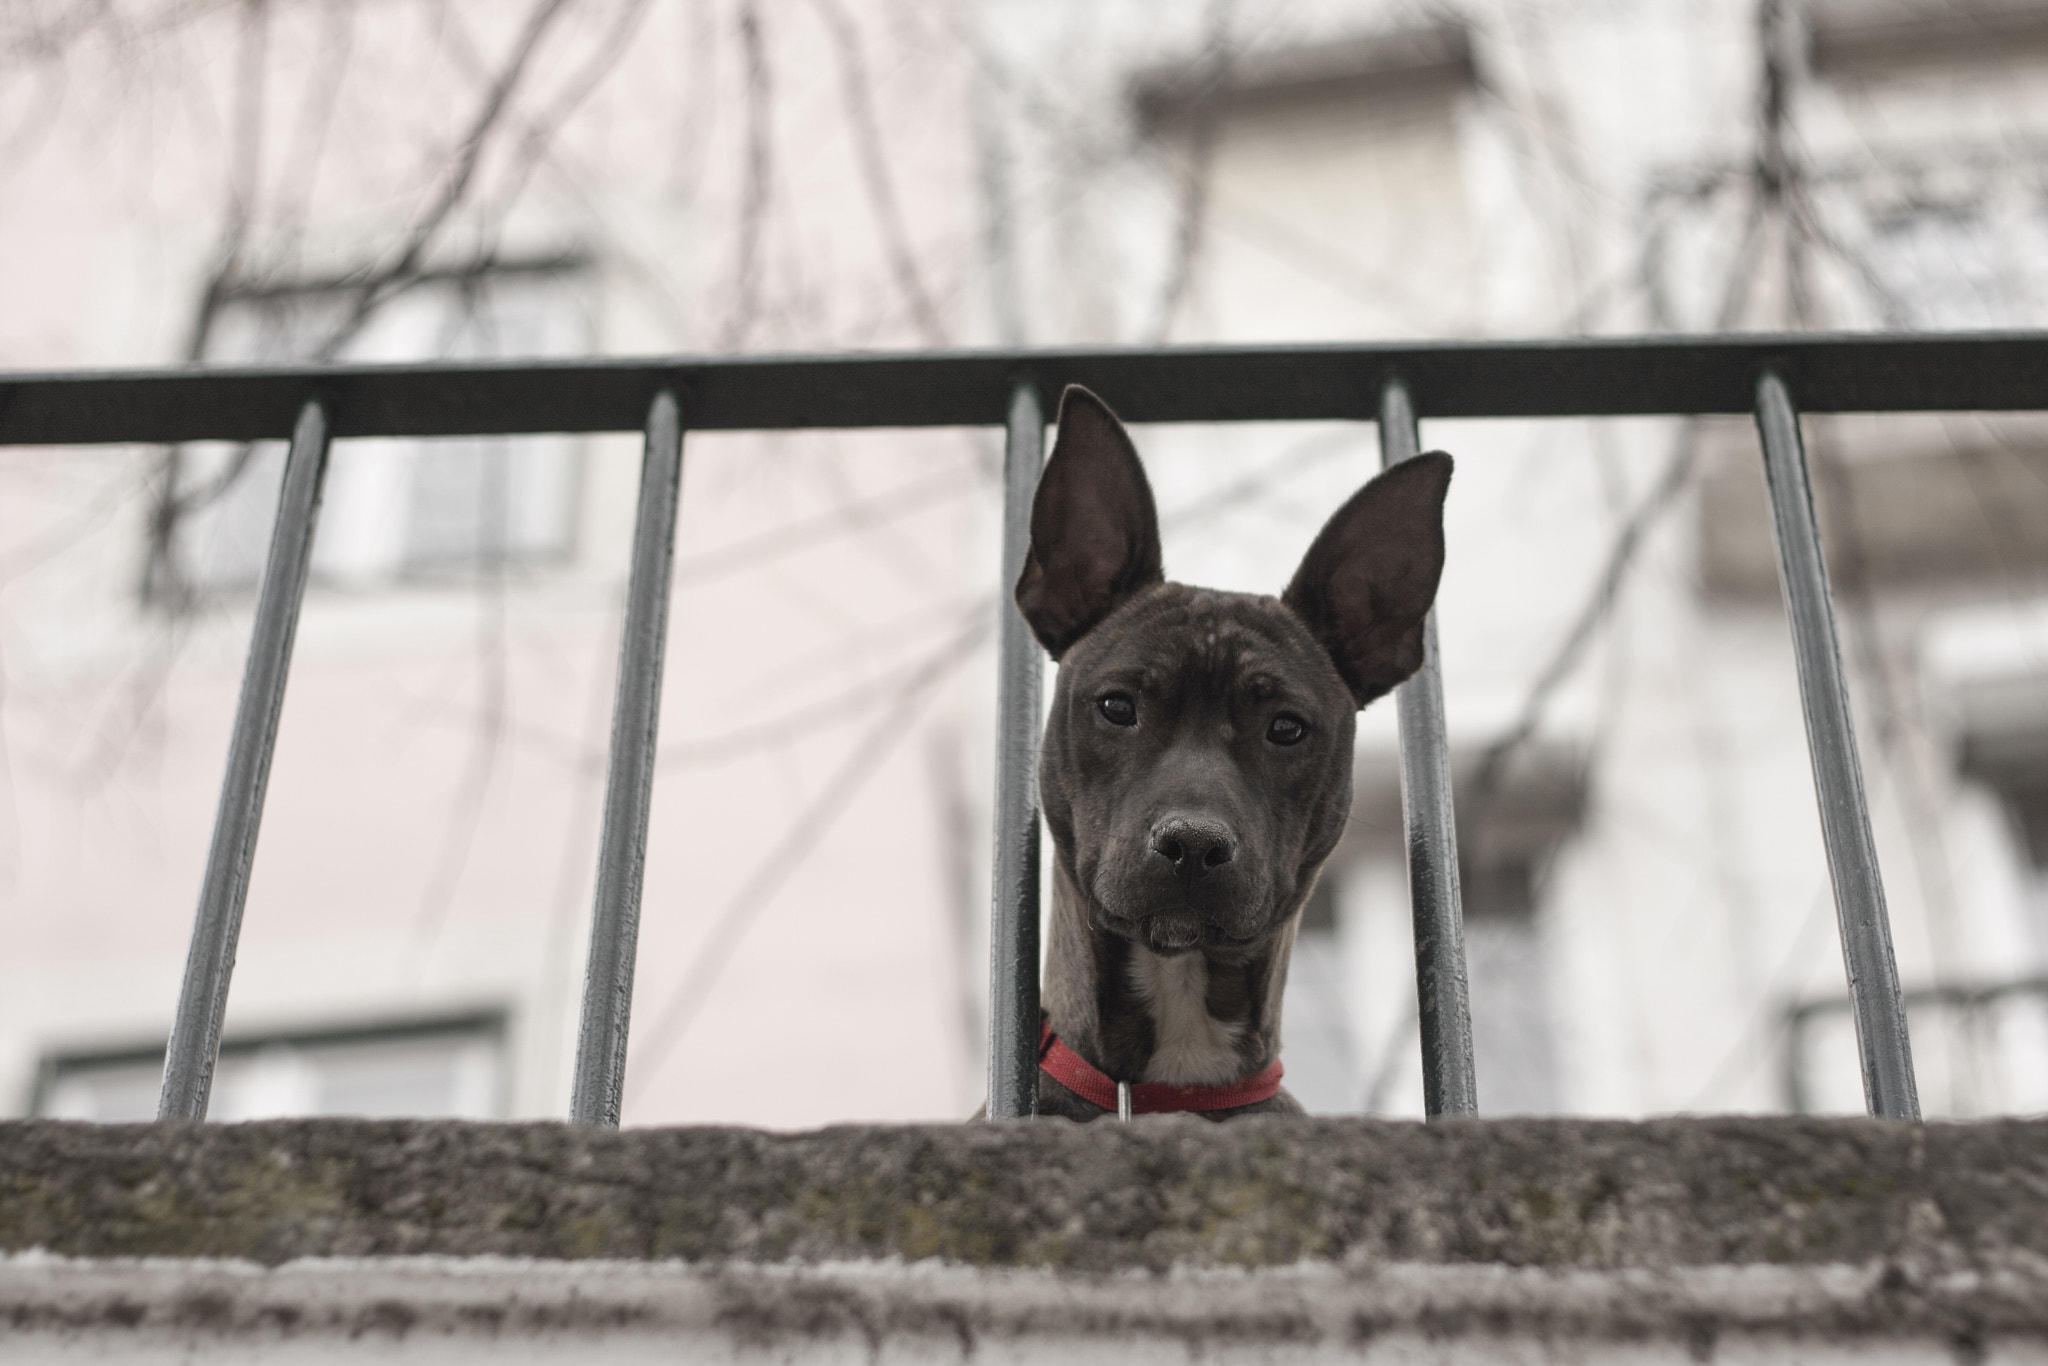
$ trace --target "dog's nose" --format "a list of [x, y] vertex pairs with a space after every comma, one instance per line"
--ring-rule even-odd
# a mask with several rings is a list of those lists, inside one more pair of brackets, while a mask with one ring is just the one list
[[1170, 816], [1153, 827], [1151, 842], [1153, 852], [1171, 863], [1177, 875], [1184, 878], [1198, 877], [1234, 859], [1236, 840], [1230, 828], [1219, 821]]

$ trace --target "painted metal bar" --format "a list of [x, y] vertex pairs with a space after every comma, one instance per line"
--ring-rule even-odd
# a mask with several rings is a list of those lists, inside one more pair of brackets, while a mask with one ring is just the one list
[[1878, 1117], [1917, 1121], [1920, 1111], [1907, 1027], [1878, 862], [1876, 856], [1798, 414], [1783, 378], [1766, 370], [1756, 384], [1755, 417], [1761, 440], [1784, 593], [1790, 621], [1814, 779], [1836, 905], [1869, 1112]]
[[[1452, 775], [1449, 761], [1434, 609], [1425, 622], [1425, 653], [1422, 668], [1396, 691], [1405, 833], [1417, 975], [1417, 993], [1426, 1113], [1430, 1118], [1477, 1113], [1477, 1093], [1464, 942]], [[1421, 449], [1416, 415], [1408, 389], [1398, 378], [1381, 387], [1378, 422], [1383, 468], [1414, 457]]]
[[1118, 413], [1132, 423], [1374, 419], [1379, 388], [1395, 375], [1427, 398], [1431, 418], [1750, 414], [1757, 373], [1774, 367], [1796, 386], [1807, 412], [2039, 410], [2048, 369], [2048, 332], [1941, 335], [1743, 335], [1476, 342], [1111, 348], [310, 366], [0, 374], [0, 445], [267, 439], [288, 428], [308, 397], [323, 396], [337, 437], [467, 435], [639, 430], [653, 395], [665, 387], [690, 394], [690, 426], [697, 431], [981, 425], [1007, 405], [1016, 375], [1030, 372], [1045, 394], [1075, 382], [1118, 397]]
[[158, 1111], [159, 1120], [202, 1120], [206, 1116], [224, 1016], [301, 604], [306, 586], [330, 440], [328, 413], [319, 401], [307, 401], [297, 413], [256, 611], [217, 813], [176, 1014], [168, 1043]]
[[1005, 458], [998, 685], [998, 738], [990, 947], [991, 965], [988, 1116], [995, 1120], [1032, 1117], [1037, 1111], [1040, 968], [1040, 827], [1036, 769], [1040, 735], [1044, 655], [1010, 596], [1028, 553], [1032, 502], [1044, 457], [1045, 421], [1038, 389], [1029, 381], [1015, 385], [1009, 401]]
[[652, 789], [681, 476], [682, 418], [675, 392], [665, 389], [655, 394], [646, 417], [643, 463], [616, 688], [596, 892], [571, 1103], [573, 1122], [617, 1127], [620, 1117]]

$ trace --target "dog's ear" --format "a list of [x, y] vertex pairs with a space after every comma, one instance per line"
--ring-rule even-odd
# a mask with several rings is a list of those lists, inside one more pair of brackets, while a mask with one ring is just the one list
[[1056, 443], [1038, 484], [1031, 515], [1029, 548], [1014, 600], [1039, 641], [1055, 660], [1135, 590], [1163, 581], [1160, 541], [1154, 499], [1135, 450], [1120, 421], [1101, 400], [1083, 387], [1069, 385], [1062, 396]]
[[1283, 596], [1327, 650], [1362, 708], [1418, 670], [1423, 660], [1424, 620], [1434, 600], [1444, 560], [1443, 508], [1454, 462], [1447, 454], [1433, 451], [1395, 465], [1368, 483], [1331, 517], [1313, 543]]

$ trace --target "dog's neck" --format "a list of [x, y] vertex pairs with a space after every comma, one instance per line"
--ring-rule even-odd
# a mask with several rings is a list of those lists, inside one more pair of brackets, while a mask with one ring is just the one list
[[1280, 1045], [1280, 1006], [1295, 928], [1291, 920], [1262, 952], [1243, 960], [1215, 960], [1199, 950], [1168, 957], [1098, 928], [1062, 859], [1054, 860], [1053, 910], [1043, 1001], [1055, 1033], [1091, 1064], [1118, 1081], [1217, 1085], [1260, 1070], [1277, 1058]]

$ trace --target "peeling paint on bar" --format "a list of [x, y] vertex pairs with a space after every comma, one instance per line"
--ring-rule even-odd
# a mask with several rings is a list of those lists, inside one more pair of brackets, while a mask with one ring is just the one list
[[[1418, 1014], [1426, 1113], [1431, 1117], [1478, 1113], [1477, 1089], [1464, 942], [1456, 828], [1435, 616], [1433, 608], [1424, 622], [1424, 662], [1419, 672], [1396, 690], [1403, 810], [1416, 962]], [[1378, 424], [1383, 467], [1416, 457], [1421, 448], [1411, 392], [1397, 379], [1382, 390]]]
[[1867, 1108], [1873, 1116], [1918, 1121], [1920, 1111], [1904, 1006], [1833, 614], [1833, 606], [1796, 407], [1781, 376], [1767, 371], [1757, 385], [1756, 411], [1815, 784], [1850, 993]]
[[580, 1123], [617, 1126], [620, 1120], [655, 759], [681, 479], [682, 416], [675, 395], [665, 389], [656, 395], [647, 414], [640, 490], [613, 711], [609, 765], [593, 917], [571, 1104], [571, 1118]]
[[244, 908], [288, 678], [297, 623], [306, 586], [329, 446], [329, 417], [319, 402], [306, 402], [295, 423], [255, 617], [217, 813], [177, 1009], [169, 1040], [159, 1102], [159, 1120], [202, 1120], [206, 1115]]
[[1044, 456], [1043, 399], [1029, 380], [1017, 385], [1010, 403], [1005, 455], [1003, 529], [998, 604], [1000, 614], [997, 739], [991, 952], [988, 1115], [994, 1119], [1027, 1118], [1036, 1114], [1039, 1029], [1040, 826], [1036, 775], [1045, 657], [1011, 598], [1029, 549], [1031, 509]]

